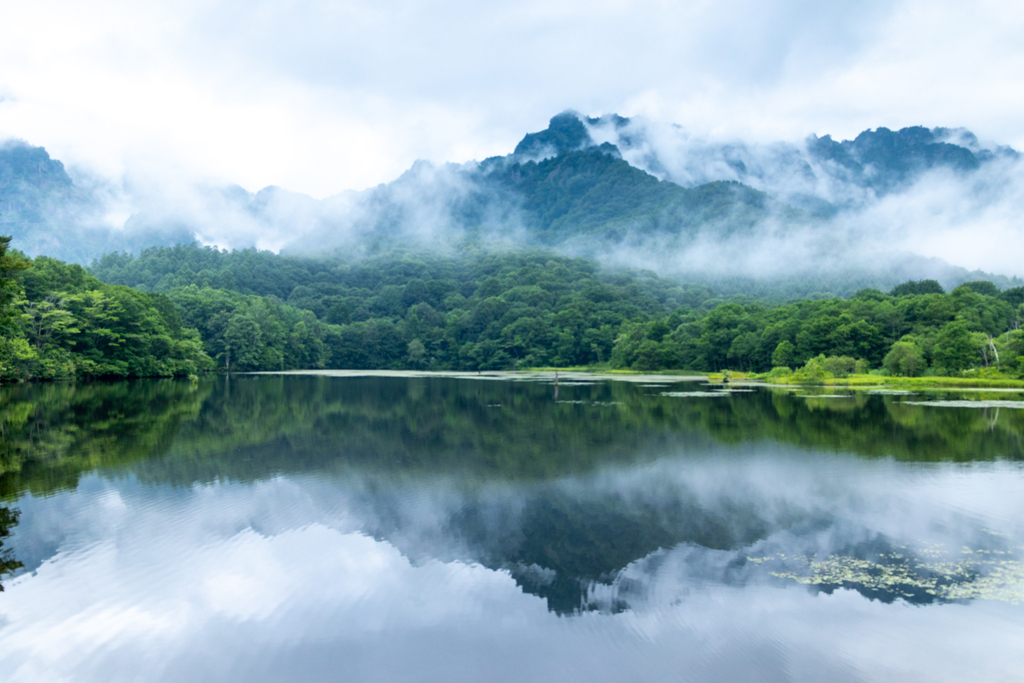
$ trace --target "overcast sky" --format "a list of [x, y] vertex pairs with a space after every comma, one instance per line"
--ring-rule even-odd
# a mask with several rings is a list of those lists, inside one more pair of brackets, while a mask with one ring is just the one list
[[178, 0], [171, 2], [37, 0], [17, 3], [6, 0], [0, 26], [0, 138], [16, 137], [46, 147], [56, 158], [111, 176], [168, 174], [238, 183], [253, 191], [270, 183], [322, 197], [346, 189], [360, 189], [393, 179], [418, 158], [459, 162], [508, 152], [525, 132], [541, 129], [552, 115], [569, 107], [590, 114], [614, 112], [679, 123], [699, 135], [756, 141], [799, 140], [811, 132], [847, 138], [868, 127], [922, 124], [969, 127], [985, 139], [1024, 148], [1024, 3], [925, 1], [836, 3], [821, 0], [579, 1], [552, 0], [500, 3], [452, 1]]

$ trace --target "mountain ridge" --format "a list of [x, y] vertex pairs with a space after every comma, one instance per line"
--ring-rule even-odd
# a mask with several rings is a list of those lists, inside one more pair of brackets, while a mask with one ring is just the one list
[[[900, 197], [929, 174], [944, 173], [967, 182], [999, 164], [1016, 164], [1021, 155], [1009, 147], [983, 146], [969, 130], [946, 128], [868, 129], [849, 141], [811, 135], [801, 144], [750, 145], [713, 143], [688, 136], [680, 126], [658, 127], [641, 119], [609, 115], [592, 118], [568, 110], [552, 117], [546, 129], [525, 134], [510, 154], [462, 164], [417, 163], [395, 180], [361, 192], [345, 192], [322, 201], [272, 185], [253, 193], [237, 186], [197, 189], [195, 208], [167, 202], [134, 212], [122, 230], [103, 223], [101, 198], [76, 184], [59, 160], [51, 159], [44, 149], [19, 141], [0, 144], [0, 229], [15, 235], [15, 248], [84, 263], [106, 252], [197, 241], [239, 247], [255, 246], [295, 254], [344, 254], [357, 257], [398, 247], [456, 250], [467, 239], [509, 246], [553, 247], [566, 253], [689, 273], [714, 266], [720, 270], [733, 264], [743, 276], [758, 277], [750, 258], [775, 253], [804, 269], [828, 270], [834, 261], [852, 269], [877, 262], [875, 255], [860, 253], [871, 236], [856, 226], [859, 213], [893, 197]], [[909, 277], [937, 277], [934, 268], [922, 266]], [[927, 262], [897, 255], [886, 256], [906, 264]], [[882, 235], [875, 247], [884, 251], [889, 245]]]

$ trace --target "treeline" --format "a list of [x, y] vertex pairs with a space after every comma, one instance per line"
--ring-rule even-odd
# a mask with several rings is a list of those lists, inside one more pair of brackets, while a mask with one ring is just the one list
[[166, 295], [142, 292], [125, 286], [105, 284], [77, 265], [68, 265], [46, 257], [29, 260], [17, 252], [9, 251], [10, 237], [0, 237], [0, 381], [35, 379], [112, 378], [194, 375], [212, 367], [197, 333], [184, 327], [175, 304]]
[[612, 362], [615, 366], [643, 370], [682, 368], [707, 371], [729, 369], [764, 373], [776, 367], [800, 368], [812, 361], [821, 364], [831, 358], [829, 371], [845, 373], [880, 368], [897, 375], [956, 374], [971, 368], [995, 368], [1015, 373], [1024, 372], [1024, 332], [1020, 328], [1024, 313], [1024, 287], [1000, 292], [991, 282], [967, 282], [946, 295], [936, 281], [926, 281], [901, 284], [887, 295], [877, 290], [862, 290], [851, 298], [802, 301], [770, 309], [757, 304], [723, 304], [708, 312], [682, 312], [624, 324], [613, 349]]
[[92, 272], [105, 280], [165, 293], [179, 307], [185, 325], [199, 329], [206, 351], [222, 367], [249, 370], [298, 367], [444, 369], [477, 370], [609, 363], [619, 330], [625, 322], [662, 316], [680, 307], [689, 310], [718, 303], [708, 287], [683, 285], [645, 272], [604, 271], [593, 260], [565, 258], [546, 252], [473, 252], [459, 256], [395, 253], [355, 263], [333, 260], [296, 259], [253, 250], [225, 252], [193, 245], [148, 249], [137, 258], [124, 254], [107, 255], [92, 265]]
[[[766, 372], [775, 367], [800, 368], [819, 356], [832, 357], [827, 369], [836, 372], [884, 368], [893, 375], [954, 374], [973, 367], [993, 367], [1012, 372], [1021, 372], [1023, 287], [1002, 291], [988, 281], [968, 282], [947, 295], [935, 280], [909, 281], [887, 293], [865, 288], [849, 299], [826, 298], [773, 306], [747, 297], [719, 298], [705, 285], [684, 285], [646, 273], [606, 272], [591, 260], [556, 257], [546, 253], [477, 253], [458, 257], [393, 254], [357, 263], [291, 258], [250, 250], [230, 253], [193, 245], [145, 250], [138, 259], [121, 253], [107, 256], [93, 264], [93, 272], [110, 281], [167, 293], [181, 308], [188, 324], [200, 329], [207, 351], [223, 366], [228, 360], [229, 339], [273, 339], [270, 345], [281, 349], [282, 332], [259, 325], [261, 302], [247, 298], [252, 313], [212, 314], [212, 300], [241, 302], [245, 297], [216, 289], [258, 296], [314, 314], [291, 314], [290, 328], [306, 341], [307, 357], [296, 367], [476, 369], [607, 364], [635, 370], [687, 369], [700, 371], [737, 370]], [[235, 342], [238, 369], [274, 368], [280, 355], [266, 354], [256, 345], [244, 350]], [[300, 363], [298, 354], [292, 353], [283, 364]]]
[[41, 256], [33, 261], [5, 254], [0, 322], [5, 329], [0, 356], [0, 375], [5, 379], [195, 375], [204, 370], [241, 371], [313, 368], [476, 370], [602, 365], [646, 371], [663, 369], [767, 371], [782, 367], [837, 374], [873, 369], [901, 375], [956, 374], [971, 368], [990, 368], [1012, 373], [1024, 372], [1023, 287], [1000, 291], [991, 282], [969, 282], [946, 294], [936, 281], [906, 282], [887, 294], [868, 288], [848, 299], [826, 298], [773, 306], [745, 297], [718, 299], [710, 288], [656, 277], [654, 273], [604, 270], [593, 260], [567, 258], [540, 251], [495, 252], [473, 251], [457, 256], [393, 253], [356, 262], [291, 258], [253, 250], [227, 252], [193, 245], [147, 249], [138, 257], [113, 253], [92, 264], [92, 273]]

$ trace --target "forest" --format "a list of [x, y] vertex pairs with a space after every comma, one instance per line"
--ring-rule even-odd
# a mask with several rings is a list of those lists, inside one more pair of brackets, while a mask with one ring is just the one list
[[8, 249], [10, 238], [0, 237], [0, 380], [38, 380], [111, 378], [195, 375], [211, 368], [212, 364], [194, 330], [182, 326], [180, 313], [171, 299], [162, 294], [146, 293], [125, 286], [105, 284], [77, 265], [70, 265], [42, 256], [30, 260]]
[[826, 297], [784, 303], [742, 295], [722, 298], [705, 285], [686, 284], [645, 271], [604, 268], [594, 260], [561, 256], [542, 250], [491, 251], [469, 247], [458, 255], [395, 251], [362, 260], [294, 258], [256, 250], [224, 251], [193, 244], [145, 249], [138, 257], [108, 253], [87, 269], [45, 257], [26, 259], [4, 241], [0, 284], [0, 323], [3, 327], [0, 373], [3, 380], [186, 376], [213, 370], [223, 372], [314, 368], [480, 370], [597, 366], [644, 371], [669, 370], [804, 373], [813, 377], [871, 371], [894, 375], [957, 375], [975, 368], [1014, 377], [1024, 372], [1024, 287], [1001, 290], [988, 281], [966, 282], [947, 294], [936, 281], [908, 281], [887, 293], [867, 288], [848, 298]]
[[767, 372], [775, 368], [807, 368], [811, 374], [828, 372], [836, 376], [873, 370], [901, 376], [956, 375], [971, 369], [1001, 370], [1015, 376], [1024, 372], [1024, 332], [1020, 328], [1024, 312], [1024, 287], [1000, 291], [989, 281], [966, 282], [947, 294], [936, 281], [905, 282], [887, 294], [869, 288], [847, 299], [837, 298], [800, 301], [772, 308], [757, 304], [725, 303], [709, 311], [679, 311], [649, 320], [626, 323], [618, 333], [611, 360], [613, 366], [643, 370], [677, 367], [706, 371], [732, 370]]

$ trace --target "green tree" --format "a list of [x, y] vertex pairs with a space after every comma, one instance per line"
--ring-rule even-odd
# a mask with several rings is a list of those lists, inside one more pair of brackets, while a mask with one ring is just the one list
[[933, 352], [934, 365], [949, 372], [959, 372], [972, 367], [977, 364], [979, 357], [979, 352], [971, 333], [963, 322], [958, 320], [945, 325], [937, 336]]
[[29, 267], [29, 263], [18, 254], [9, 252], [11, 237], [0, 236], [0, 334], [9, 334], [16, 315], [13, 305], [14, 301], [21, 294], [22, 289], [16, 278], [17, 274]]
[[426, 365], [426, 349], [422, 342], [418, 339], [414, 339], [407, 344], [407, 364], [414, 369], [423, 369]]
[[26, 302], [24, 306], [23, 321], [23, 327], [30, 341], [39, 351], [43, 351], [49, 345], [66, 341], [69, 335], [79, 332], [74, 315], [65, 309], [66, 300], [51, 295], [44, 300], [35, 302]]
[[890, 296], [897, 297], [912, 295], [931, 294], [945, 294], [944, 290], [940, 284], [935, 280], [931, 279], [916, 281], [911, 280], [898, 285], [891, 290]]
[[261, 331], [255, 319], [245, 311], [239, 311], [231, 316], [224, 332], [224, 344], [223, 361], [225, 369], [248, 370], [259, 369], [262, 354]]
[[901, 341], [894, 343], [883, 361], [883, 367], [892, 375], [911, 377], [918, 376], [925, 367], [924, 359], [921, 349], [912, 341]]
[[790, 367], [793, 362], [795, 356], [796, 348], [794, 344], [788, 340], [783, 340], [777, 344], [772, 354], [771, 361], [773, 367]]

